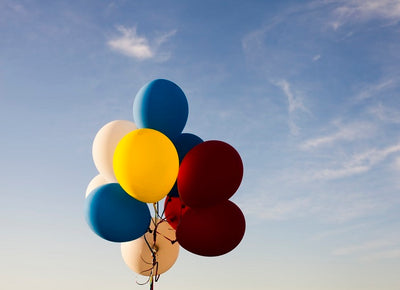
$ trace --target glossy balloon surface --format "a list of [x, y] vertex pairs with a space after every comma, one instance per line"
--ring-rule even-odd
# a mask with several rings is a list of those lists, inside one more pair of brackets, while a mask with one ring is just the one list
[[150, 82], [141, 88], [135, 97], [133, 107], [133, 114], [135, 122], [139, 128], [151, 128], [160, 131], [172, 139], [180, 134], [185, 126], [188, 116], [188, 103], [185, 95], [181, 88], [171, 81], [163, 79], [157, 79]]
[[87, 222], [92, 230], [99, 236], [109, 241], [116, 242], [124, 242], [136, 239], [142, 236], [147, 230], [150, 224], [151, 218], [150, 212], [147, 204], [139, 201], [130, 196], [123, 190], [119, 184], [115, 183], [111, 183], [98, 187], [92, 191], [86, 199], [85, 209]]
[[177, 239], [181, 246], [192, 253], [203, 256], [217, 256], [225, 254], [234, 249], [240, 242], [244, 236], [245, 228], [245, 219], [240, 209], [232, 202], [228, 200], [214, 206], [206, 208], [196, 208], [198, 209], [189, 208], [181, 218], [180, 222], [177, 228]]

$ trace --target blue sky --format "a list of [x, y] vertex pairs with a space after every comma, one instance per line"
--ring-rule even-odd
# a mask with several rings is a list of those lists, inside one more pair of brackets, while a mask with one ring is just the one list
[[86, 186], [97, 173], [91, 157], [91, 145], [96, 132], [106, 123], [119, 119], [132, 120], [132, 106], [135, 93], [148, 81], [158, 78], [166, 78], [178, 84], [186, 94], [189, 102], [189, 119], [184, 131], [196, 134], [205, 140], [217, 139], [230, 143], [242, 155], [245, 171], [242, 185], [232, 199], [242, 208], [247, 220], [247, 230], [242, 243], [232, 252], [218, 258], [204, 258], [181, 250], [177, 263], [159, 279], [155, 289], [268, 289], [280, 290], [323, 289], [399, 289], [398, 270], [400, 266], [400, 101], [400, 0], [244, 1], [132, 1], [22, 1], [0, 0], [0, 61], [1, 205], [0, 215], [1, 235], [0, 289], [147, 289], [134, 283], [138, 278], [124, 265], [118, 245], [102, 240], [91, 232], [84, 219], [83, 209]]

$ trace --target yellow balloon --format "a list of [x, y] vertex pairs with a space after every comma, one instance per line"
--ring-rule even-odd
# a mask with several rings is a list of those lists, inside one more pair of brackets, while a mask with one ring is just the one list
[[133, 131], [124, 136], [118, 144], [114, 152], [113, 165], [114, 172], [117, 180], [123, 189], [133, 197], [142, 202], [151, 203], [157, 202], [166, 196], [172, 188], [177, 178], [179, 167], [179, 158], [175, 147], [168, 137], [158, 131], [151, 129], [145, 128]]

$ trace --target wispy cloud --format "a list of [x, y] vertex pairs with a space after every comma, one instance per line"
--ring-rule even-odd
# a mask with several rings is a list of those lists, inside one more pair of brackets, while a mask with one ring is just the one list
[[308, 198], [296, 198], [292, 199], [275, 201], [268, 206], [263, 205], [263, 209], [257, 212], [258, 217], [265, 220], [286, 220], [292, 218], [297, 218], [307, 213], [307, 211], [311, 205], [311, 200]]
[[317, 137], [309, 139], [300, 144], [300, 149], [305, 150], [309, 150], [317, 148], [323, 146], [327, 146], [332, 145], [340, 141], [352, 141], [358, 139], [366, 138], [372, 136], [376, 130], [376, 126], [374, 124], [367, 122], [355, 122], [345, 125], [337, 124], [338, 128], [335, 132]]
[[332, 26], [335, 30], [348, 23], [360, 22], [364, 22], [375, 19], [380, 19], [385, 21], [389, 24], [397, 24], [400, 20], [400, 1], [396, 0], [353, 0], [347, 1], [339, 0], [337, 1], [328, 1], [329, 4], [333, 3], [338, 5], [333, 11], [334, 21], [332, 21]]
[[396, 171], [400, 171], [400, 157], [397, 157], [394, 161], [393, 167]]
[[363, 173], [368, 171], [381, 162], [386, 159], [389, 155], [400, 152], [400, 143], [392, 146], [381, 149], [372, 149], [352, 156], [339, 167], [320, 170], [314, 173], [314, 179], [336, 179], [350, 176]]
[[371, 98], [376, 97], [382, 96], [382, 94], [388, 90], [396, 87], [400, 84], [398, 78], [391, 77], [380, 81], [380, 82], [370, 85], [365, 86], [357, 95], [356, 98], [357, 101], [360, 101]]
[[362, 259], [364, 261], [369, 261], [369, 262], [378, 260], [387, 259], [399, 259], [400, 257], [400, 247], [398, 246], [397, 248], [393, 249], [377, 251], [373, 253], [368, 254], [363, 256]]
[[159, 50], [160, 46], [166, 42], [171, 37], [176, 34], [176, 29], [163, 34], [156, 38], [151, 41], [144, 36], [138, 36], [136, 27], [129, 28], [122, 26], [117, 26], [117, 29], [120, 35], [114, 37], [110, 39], [107, 43], [109, 47], [113, 50], [138, 60], [143, 60], [152, 59], [158, 56], [162, 56], [162, 60], [167, 60], [169, 57], [169, 55], [164, 53], [160, 55]]
[[365, 229], [367, 229], [372, 225], [369, 223], [360, 223], [362, 224], [358, 224], [347, 226], [342, 226], [338, 228], [327, 230], [322, 231], [318, 233], [317, 233], [310, 238], [312, 240], [318, 241], [326, 239], [330, 239], [345, 235], [349, 233], [349, 232], [360, 231], [360, 230], [365, 231]]
[[342, 247], [334, 250], [332, 254], [340, 256], [345, 255], [350, 255], [356, 253], [377, 249], [388, 246], [393, 245], [393, 241], [389, 241], [385, 239], [381, 239], [383, 240], [378, 240], [370, 241], [360, 244]]
[[290, 131], [293, 135], [298, 135], [300, 130], [295, 121], [295, 117], [294, 115], [297, 111], [304, 112], [310, 114], [310, 111], [306, 108], [301, 99], [293, 94], [290, 83], [286, 80], [285, 79], [275, 82], [275, 86], [276, 84], [283, 92], [287, 99], [288, 103], [288, 112], [289, 116], [288, 123]]
[[124, 54], [131, 57], [142, 60], [154, 57], [154, 52], [150, 46], [147, 38], [138, 36], [136, 31], [136, 27], [130, 28], [126, 28], [123, 26], [118, 26], [117, 29], [121, 35], [111, 39], [108, 41], [108, 45], [114, 50]]
[[377, 105], [369, 108], [368, 112], [377, 118], [381, 121], [389, 123], [398, 124], [400, 124], [400, 111], [397, 110], [393, 108], [384, 106], [381, 102]]
[[332, 251], [332, 254], [336, 256], [357, 256], [363, 261], [372, 261], [384, 259], [394, 259], [400, 257], [400, 241], [399, 237], [391, 236], [393, 237], [387, 237], [384, 239], [380, 239], [372, 240], [357, 244], [341, 247], [336, 249]]
[[319, 61], [318, 60], [322, 57], [320, 56], [322, 55], [318, 54], [316, 55], [312, 58], [313, 62]]
[[[320, 222], [332, 224], [344, 224], [348, 222], [386, 211], [394, 205], [393, 201], [386, 199], [381, 196], [374, 193], [364, 192], [356, 192], [344, 188], [342, 192], [327, 188], [323, 189], [325, 193], [308, 191], [304, 185], [299, 184], [293, 190], [291, 194], [284, 193], [276, 194], [266, 191], [251, 198], [247, 198], [239, 204], [246, 214], [254, 216], [261, 220], [269, 220], [276, 221], [289, 220], [303, 218], [317, 218]], [[349, 230], [349, 229], [331, 232], [325, 232], [313, 238], [317, 239], [321, 239], [327, 236], [338, 234]], [[363, 225], [358, 226], [363, 228]], [[355, 227], [350, 230], [354, 230]]]

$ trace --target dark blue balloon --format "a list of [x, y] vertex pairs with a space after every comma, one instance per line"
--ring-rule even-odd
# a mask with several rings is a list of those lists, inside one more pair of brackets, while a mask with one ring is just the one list
[[[193, 134], [189, 133], [183, 133], [176, 137], [173, 141], [179, 157], [179, 162], [181, 163], [186, 154], [193, 148], [197, 145], [204, 142], [201, 138]], [[175, 182], [174, 186], [168, 194], [168, 196], [173, 197], [179, 197], [179, 191], [178, 193], [177, 183]]]
[[190, 133], [182, 133], [182, 134], [175, 138], [173, 141], [174, 144], [178, 153], [180, 163], [181, 163], [186, 154], [194, 147], [199, 144], [204, 142], [203, 141], [200, 137]]
[[98, 235], [104, 239], [114, 242], [124, 242], [136, 239], [144, 235], [149, 227], [151, 220], [150, 212], [147, 204], [137, 200], [124, 191], [118, 183], [109, 183], [96, 188], [89, 195], [86, 199], [85, 210], [87, 222], [92, 230]]
[[173, 187], [169, 193], [168, 192], [168, 196], [173, 197], [179, 197], [179, 194], [177, 186], [177, 182], [176, 181]]
[[140, 89], [135, 98], [133, 106], [133, 114], [135, 122], [138, 128], [150, 128], [161, 132], [171, 139], [172, 139], [180, 134], [185, 126], [188, 116], [188, 103], [184, 92], [174, 83], [168, 80], [162, 79], [156, 79], [147, 84]]

